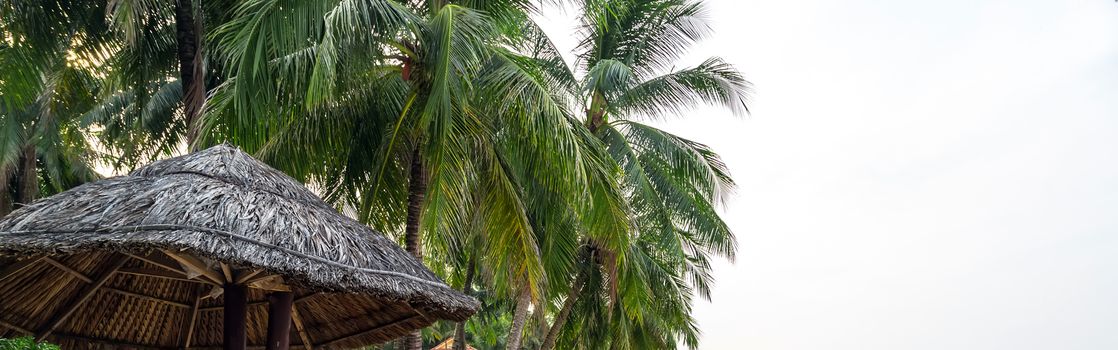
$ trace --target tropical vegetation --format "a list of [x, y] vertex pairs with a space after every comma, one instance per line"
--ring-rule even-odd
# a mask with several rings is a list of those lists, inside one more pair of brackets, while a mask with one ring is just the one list
[[45, 343], [36, 342], [33, 337], [22, 337], [24, 338], [8, 339], [4, 339], [0, 338], [0, 350], [59, 350], [60, 348], [56, 345]]
[[[735, 186], [725, 164], [711, 148], [649, 125], [648, 120], [685, 117], [696, 104], [718, 105], [744, 115], [750, 85], [733, 66], [716, 57], [689, 68], [676, 69], [679, 59], [710, 31], [700, 0], [594, 0], [541, 2], [533, 0], [104, 0], [3, 0], [0, 11], [0, 216], [33, 200], [98, 178], [98, 165], [122, 172], [149, 161], [223, 142], [236, 145], [312, 187], [342, 211], [391, 236], [451, 284], [482, 300], [483, 312], [462, 324], [440, 324], [385, 347], [419, 349], [453, 336], [482, 349], [630, 349], [698, 347], [699, 331], [690, 311], [696, 297], [710, 298], [712, 258], [734, 259], [735, 237], [717, 212]], [[574, 5], [579, 13], [578, 44], [571, 55], [556, 46], [535, 21], [546, 9]]]

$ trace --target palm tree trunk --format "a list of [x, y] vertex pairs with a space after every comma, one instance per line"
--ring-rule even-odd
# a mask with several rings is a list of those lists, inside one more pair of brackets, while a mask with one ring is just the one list
[[[427, 188], [425, 171], [423, 167], [418, 145], [413, 151], [409, 180], [407, 216], [405, 230], [405, 240], [406, 250], [422, 262], [423, 257], [422, 250], [422, 244], [419, 230], [420, 226], [421, 212]], [[417, 330], [404, 337], [404, 350], [421, 350], [422, 346], [421, 332]]]
[[410, 81], [412, 70], [411, 58], [406, 56], [402, 58], [401, 69], [401, 76], [402, 80], [406, 81]]
[[423, 206], [427, 189], [426, 178], [418, 146], [413, 151], [409, 177], [409, 185], [407, 215], [405, 230], [405, 238], [406, 250], [421, 261], [423, 257], [419, 232], [422, 206]]
[[592, 134], [596, 134], [600, 127], [606, 123], [605, 117], [606, 107], [606, 101], [604, 96], [598, 91], [594, 91], [592, 98], [591, 104], [587, 111], [588, 116], [587, 121], [587, 126]]
[[20, 166], [18, 188], [17, 187], [18, 195], [15, 202], [25, 205], [35, 200], [38, 196], [39, 192], [38, 184], [37, 161], [37, 154], [34, 145], [27, 145], [20, 157], [21, 162]]
[[545, 338], [540, 350], [551, 350], [555, 345], [558, 334], [567, 321], [579, 295], [580, 295], [587, 276], [587, 269], [582, 269], [573, 283], [560, 311], [556, 317]]
[[511, 327], [508, 337], [506, 350], [520, 350], [521, 346], [523, 331], [528, 315], [528, 308], [530, 300], [530, 293], [526, 285], [520, 292], [519, 296], [518, 296]]
[[[466, 340], [465, 329], [466, 321], [456, 323], [453, 346], [453, 350], [466, 350]], [[463, 294], [467, 295], [471, 295], [472, 284], [475, 272], [476, 256], [476, 252], [471, 255], [470, 260], [468, 264], [467, 271], [463, 286]]]
[[4, 165], [0, 165], [0, 217], [3, 217], [12, 211], [12, 196], [10, 187], [11, 179], [11, 167]]
[[196, 21], [193, 12], [192, 0], [175, 0], [175, 17], [177, 48], [177, 53], [180, 71], [180, 79], [183, 91], [184, 112], [187, 128], [187, 143], [189, 147], [194, 147], [194, 142], [198, 137], [200, 125], [198, 117], [201, 112], [205, 99], [204, 76], [201, 49], [201, 40], [202, 30], [200, 21]]

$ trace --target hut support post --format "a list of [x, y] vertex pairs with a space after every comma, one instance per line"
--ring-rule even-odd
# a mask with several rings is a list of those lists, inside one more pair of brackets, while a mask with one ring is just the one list
[[246, 331], [247, 287], [243, 285], [238, 285], [231, 283], [226, 283], [224, 287], [223, 333], [223, 350], [245, 350], [247, 345]]
[[290, 292], [275, 292], [268, 295], [269, 306], [268, 315], [268, 328], [267, 335], [266, 350], [289, 350], [292, 319], [292, 304], [295, 296]]

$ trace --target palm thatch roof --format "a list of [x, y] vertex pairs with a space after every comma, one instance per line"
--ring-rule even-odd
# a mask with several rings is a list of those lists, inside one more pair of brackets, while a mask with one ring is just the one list
[[[453, 350], [455, 343], [456, 339], [452, 337], [445, 340], [429, 350]], [[477, 350], [468, 344], [466, 344], [465, 347], [468, 350]]]
[[381, 234], [337, 212], [295, 180], [230, 146], [217, 146], [207, 150], [150, 164], [127, 175], [89, 183], [18, 209], [0, 222], [0, 337], [27, 334], [62, 343], [63, 348], [92, 348], [101, 343], [124, 344], [139, 348], [213, 347], [222, 344], [222, 283], [243, 283], [248, 286], [247, 344], [262, 345], [267, 321], [266, 293], [270, 290], [290, 290], [294, 295], [292, 344], [306, 347], [351, 347], [387, 341], [440, 319], [463, 320], [478, 310], [479, 302], [448, 287], [418, 261]]

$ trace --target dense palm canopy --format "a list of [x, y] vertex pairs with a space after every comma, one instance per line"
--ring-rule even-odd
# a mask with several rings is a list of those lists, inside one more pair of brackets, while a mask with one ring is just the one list
[[[124, 169], [192, 147], [229, 142], [253, 153], [322, 193], [340, 210], [392, 235], [445, 279], [482, 299], [486, 310], [464, 325], [434, 327], [426, 333], [430, 343], [457, 333], [484, 348], [668, 348], [697, 346], [698, 331], [689, 311], [695, 295], [710, 298], [710, 258], [735, 256], [734, 237], [717, 212], [734, 185], [723, 162], [707, 147], [646, 124], [649, 119], [684, 116], [692, 105], [717, 104], [743, 115], [748, 84], [734, 67], [715, 57], [687, 69], [673, 69], [688, 47], [707, 33], [700, 2], [679, 0], [587, 0], [580, 2], [580, 39], [572, 64], [531, 19], [550, 4], [527, 0], [396, 1], [390, 0], [232, 0], [195, 2], [177, 0], [46, 1], [6, 0], [0, 11], [0, 92], [0, 176], [0, 204], [24, 200], [24, 186], [58, 191], [94, 178], [93, 163]], [[418, 337], [402, 346], [418, 348]]]
[[113, 41], [105, 35], [106, 22], [102, 16], [92, 15], [104, 10], [95, 4], [82, 3], [77, 5], [49, 2], [34, 4], [5, 2], [0, 4], [0, 72], [0, 191], [0, 215], [6, 214], [16, 205], [26, 204], [43, 194], [48, 195], [96, 178], [92, 165], [96, 160], [85, 131], [90, 127], [84, 115], [96, 105], [101, 83], [96, 76], [103, 73], [95, 64], [108, 58], [104, 55]]
[[710, 259], [713, 255], [732, 259], [736, 250], [734, 236], [716, 210], [734, 186], [724, 162], [706, 146], [640, 122], [644, 120], [680, 116], [690, 107], [702, 103], [724, 106], [737, 114], [745, 114], [749, 84], [732, 66], [717, 58], [711, 58], [692, 68], [675, 69], [677, 59], [708, 32], [701, 3], [677, 0], [590, 1], [583, 3], [576, 70], [566, 75], [582, 77], [577, 92], [584, 116], [584, 125], [601, 141], [623, 174], [618, 183], [634, 223], [629, 244], [619, 251], [600, 246], [590, 239], [582, 274], [572, 284], [558, 315], [571, 314], [569, 322], [564, 317], [550, 327], [548, 347], [559, 341], [563, 347], [598, 348], [606, 345], [610, 348], [674, 348], [679, 342], [695, 347], [699, 333], [689, 313], [693, 296], [710, 297]]

